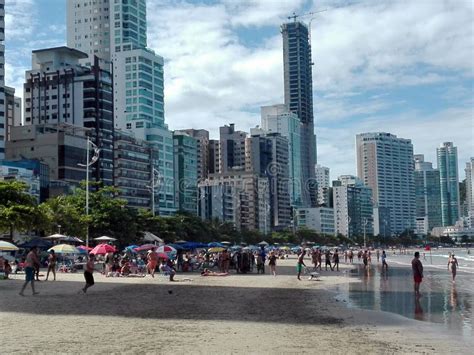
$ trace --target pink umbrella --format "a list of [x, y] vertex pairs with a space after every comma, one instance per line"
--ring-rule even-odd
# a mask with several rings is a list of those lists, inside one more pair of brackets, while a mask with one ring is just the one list
[[143, 245], [139, 247], [134, 249], [134, 250], [138, 252], [143, 251], [152, 250], [150, 249], [155, 249], [157, 246], [153, 244], [147, 244]]
[[171, 253], [176, 252], [178, 251], [174, 248], [170, 246], [166, 245], [158, 247], [157, 252], [162, 253]]
[[165, 259], [169, 259], [169, 256], [165, 253], [157, 253], [158, 258]]
[[94, 248], [90, 247], [89, 247], [82, 245], [78, 246], [77, 249], [81, 250], [90, 251]]
[[112, 246], [107, 244], [100, 244], [98, 245], [92, 249], [90, 253], [96, 255], [101, 255], [106, 254], [110, 252], [112, 252], [112, 253], [116, 251], [115, 247]]

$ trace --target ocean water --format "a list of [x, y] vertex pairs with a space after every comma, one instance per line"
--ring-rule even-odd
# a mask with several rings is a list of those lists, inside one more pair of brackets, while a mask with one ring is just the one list
[[350, 283], [337, 287], [338, 298], [344, 299], [349, 306], [395, 313], [411, 319], [442, 324], [445, 328], [469, 338], [473, 336], [474, 318], [474, 257], [467, 254], [466, 250], [454, 250], [459, 266], [455, 284], [452, 280], [451, 273], [447, 268], [448, 253], [453, 249], [440, 249], [427, 252], [421, 258], [424, 268], [424, 278], [420, 288], [422, 296], [418, 301], [414, 296], [411, 263], [413, 252], [408, 255], [394, 255], [392, 251], [387, 254], [388, 272], [382, 272], [380, 263], [373, 256], [371, 267], [367, 270], [357, 261], [354, 265], [354, 269], [346, 273], [348, 277], [358, 277], [362, 282]]

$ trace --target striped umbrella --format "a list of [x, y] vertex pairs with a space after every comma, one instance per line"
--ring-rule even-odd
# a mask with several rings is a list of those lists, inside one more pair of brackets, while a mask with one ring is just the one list
[[13, 244], [5, 241], [0, 241], [0, 251], [15, 251], [19, 250], [19, 248]]

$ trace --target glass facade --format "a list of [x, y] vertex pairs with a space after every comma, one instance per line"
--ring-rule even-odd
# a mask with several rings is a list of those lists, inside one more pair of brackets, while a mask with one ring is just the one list
[[445, 142], [441, 147], [437, 148], [437, 156], [438, 168], [440, 175], [441, 203], [442, 223], [443, 226], [453, 226], [459, 218], [460, 214], [459, 178], [458, 177], [458, 160], [457, 147], [454, 146], [452, 142]]
[[111, 30], [113, 31], [113, 42], [112, 44], [115, 48], [115, 52], [125, 51], [140, 48], [145, 48], [147, 45], [146, 5], [146, 0], [114, 0], [114, 3], [111, 15], [112, 15], [113, 27]]
[[196, 139], [188, 135], [180, 133], [174, 133], [174, 159], [176, 194], [176, 207], [180, 210], [195, 214], [197, 213], [197, 143]]

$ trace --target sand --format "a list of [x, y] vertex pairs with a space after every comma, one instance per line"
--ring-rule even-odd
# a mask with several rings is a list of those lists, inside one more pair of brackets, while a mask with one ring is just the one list
[[25, 291], [26, 297], [18, 296], [22, 281], [22, 275], [15, 276], [15, 280], [0, 281], [0, 350], [0, 354], [35, 353], [189, 353], [265, 353], [356, 354], [375, 353], [379, 354], [406, 353], [469, 353], [470, 344], [457, 335], [447, 333], [439, 325], [411, 320], [388, 313], [350, 309], [342, 302], [338, 302], [330, 289], [338, 283], [357, 282], [344, 276], [344, 271], [323, 273], [320, 281], [297, 280], [294, 274], [295, 260], [279, 261], [277, 277], [266, 275], [232, 275], [228, 277], [202, 277], [195, 273], [178, 275], [177, 279], [190, 278], [194, 280], [171, 283], [165, 278], [108, 278], [96, 273], [96, 284], [87, 295], [77, 293], [83, 285], [83, 274], [58, 274], [58, 281], [36, 283], [40, 295], [32, 297], [30, 288]]

